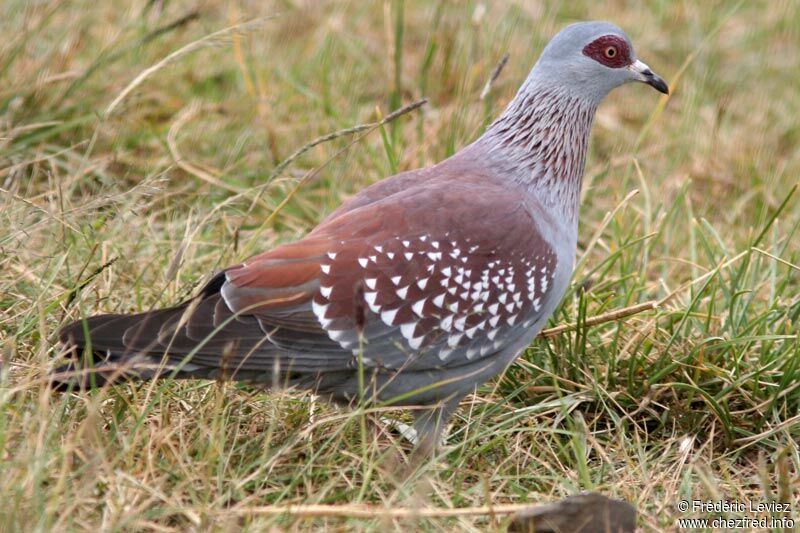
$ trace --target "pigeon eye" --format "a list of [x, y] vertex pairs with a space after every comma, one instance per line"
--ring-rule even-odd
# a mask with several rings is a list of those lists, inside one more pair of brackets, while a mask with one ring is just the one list
[[621, 68], [630, 64], [632, 55], [630, 47], [624, 39], [617, 35], [604, 35], [587, 44], [583, 49], [583, 54], [606, 67], [613, 68]]

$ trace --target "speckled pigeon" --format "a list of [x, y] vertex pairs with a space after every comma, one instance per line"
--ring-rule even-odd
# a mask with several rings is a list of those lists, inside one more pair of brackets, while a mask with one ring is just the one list
[[605, 21], [571, 24], [552, 39], [511, 103], [477, 140], [437, 165], [392, 176], [367, 188], [343, 204], [300, 241], [284, 244], [217, 273], [193, 299], [172, 307], [138, 314], [99, 315], [76, 321], [62, 330], [59, 338], [73, 354], [74, 362], [52, 374], [57, 387], [99, 385], [118, 378], [228, 378], [311, 390], [333, 402], [348, 404], [360, 399], [390, 405], [429, 407], [414, 412], [422, 447], [432, 448], [438, 440], [442, 425], [465, 395], [501, 372], [531, 343], [561, 300], [571, 276], [576, 248], [580, 191], [590, 131], [597, 106], [612, 89], [631, 81], [643, 82], [666, 94], [668, 85], [637, 58], [627, 34]]

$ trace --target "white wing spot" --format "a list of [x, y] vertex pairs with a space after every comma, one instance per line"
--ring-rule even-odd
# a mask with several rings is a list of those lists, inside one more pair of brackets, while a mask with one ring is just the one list
[[381, 313], [381, 306], [376, 304], [375, 301], [378, 297], [378, 292], [364, 292], [364, 299], [369, 307], [370, 311], [374, 313]]
[[372, 246], [377, 252], [382, 253], [383, 251], [383, 247], [379, 245]]
[[463, 336], [463, 334], [456, 334], [448, 337], [448, 341], [447, 342], [449, 347], [453, 348], [457, 346]]
[[320, 286], [320, 293], [324, 298], [328, 299], [330, 296], [332, 292], [333, 287], [328, 287]]
[[324, 265], [321, 265], [321, 269], [324, 274], [329, 274], [331, 269], [331, 265], [326, 264], [322, 264]]
[[369, 289], [374, 290], [375, 290], [377, 281], [377, 278], [366, 278], [365, 280], [365, 284]]
[[423, 308], [427, 298], [422, 298], [424, 299], [420, 300], [413, 304], [412, 309], [412, 311], [416, 313], [418, 316], [422, 317], [423, 315]]
[[418, 281], [417, 282], [417, 286], [422, 290], [424, 290], [426, 286], [429, 279], [430, 278], [424, 278]]
[[387, 256], [390, 260], [394, 258], [395, 257], [395, 253], [393, 252], [387, 252], [386, 254]]
[[395, 276], [391, 278], [392, 283], [395, 285], [399, 284], [402, 278], [401, 276]]
[[337, 254], [336, 252], [327, 252], [327, 256], [332, 260], [333, 260], [336, 258]]
[[377, 307], [379, 310], [379, 306], [376, 306], [376, 302], [375, 304], [378, 294], [377, 292], [365, 292], [364, 294], [364, 298], [365, 300], [373, 311]]
[[441, 320], [440, 322], [440, 326], [442, 330], [449, 332], [451, 330], [453, 319], [453, 315], [449, 315]]
[[410, 252], [405, 252], [407, 253], [404, 253], [405, 258], [410, 261], [413, 257], [414, 254]]
[[405, 338], [410, 339], [412, 338], [417, 325], [415, 321], [410, 323], [405, 323], [400, 326], [401, 333]]
[[442, 307], [445, 298], [445, 294], [441, 294], [437, 296], [432, 300], [432, 301], [434, 305], [438, 307]]
[[483, 329], [483, 325], [485, 324], [485, 320], [484, 322], [466, 330], [465, 333], [466, 334], [468, 338], [472, 339], [477, 331], [477, 330], [482, 329]]
[[438, 356], [441, 361], [445, 361], [448, 357], [453, 351], [453, 349], [451, 348], [443, 348], [439, 351]]
[[368, 263], [368, 259], [366, 258], [358, 258], [358, 262], [361, 266], [362, 268], [366, 268]]
[[408, 292], [409, 286], [406, 286], [396, 290], [397, 295], [402, 299], [406, 298]]
[[392, 326], [394, 319], [397, 315], [398, 309], [392, 309], [394, 310], [389, 310], [381, 312], [381, 318], [386, 325]]
[[338, 342], [339, 341], [347, 334], [347, 330], [328, 330], [328, 334], [331, 339]]
[[[312, 300], [312, 310], [317, 317], [321, 321], [327, 321], [325, 314], [329, 305], [330, 304], [324, 304], [326, 305], [319, 304], [314, 300]], [[323, 328], [325, 325], [323, 323]]]
[[451, 267], [448, 266], [441, 270], [442, 275], [447, 276], [445, 277], [450, 277], [452, 273]]

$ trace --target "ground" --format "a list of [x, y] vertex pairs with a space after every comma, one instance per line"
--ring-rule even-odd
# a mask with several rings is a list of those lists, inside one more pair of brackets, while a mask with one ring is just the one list
[[[800, 10], [795, 2], [449, 1], [178, 1], [36, 2], [6, 1], [0, 48], [0, 453], [0, 530], [11, 530], [358, 529], [503, 529], [507, 515], [479, 510], [484, 506], [553, 501], [587, 489], [635, 503], [642, 530], [675, 530], [681, 517], [766, 516], [770, 513], [681, 511], [680, 501], [791, 502], [789, 517], [799, 521], [800, 324], [800, 195], [795, 190], [800, 172]], [[59, 355], [55, 333], [65, 322], [100, 311], [131, 312], [178, 302], [215, 270], [279, 243], [299, 238], [352, 193], [391, 173], [437, 162], [474, 139], [512, 96], [549, 38], [570, 21], [608, 19], [628, 31], [640, 57], [673, 88], [668, 99], [640, 84], [618, 89], [598, 110], [584, 184], [578, 259], [572, 287], [549, 325], [579, 324], [535, 343], [509, 371], [464, 400], [439, 455], [407, 480], [394, 475], [405, 441], [380, 422], [376, 431], [361, 412], [342, 412], [301, 394], [269, 393], [215, 381], [126, 384], [90, 394], [51, 395], [43, 377]], [[292, 154], [321, 136], [375, 121], [426, 96], [427, 104], [379, 127], [341, 135]], [[591, 317], [653, 301], [656, 308], [593, 326]], [[368, 417], [407, 420], [402, 412], [371, 412]], [[506, 52], [509, 60], [486, 92], [485, 86]], [[387, 516], [381, 509], [411, 510], [407, 516]]]

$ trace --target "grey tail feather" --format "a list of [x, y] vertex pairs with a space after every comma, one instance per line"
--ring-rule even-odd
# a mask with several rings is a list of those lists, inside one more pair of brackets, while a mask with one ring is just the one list
[[[185, 304], [173, 308], [132, 315], [99, 315], [76, 321], [64, 327], [59, 333], [59, 338], [71, 361], [53, 370], [49, 377], [52, 388], [62, 391], [73, 389], [87, 389], [104, 386], [111, 382], [130, 379], [153, 379], [164, 376], [171, 376], [179, 378], [202, 377], [191, 364], [184, 370], [165, 364], [160, 364], [160, 358], [126, 346], [123, 337], [131, 332], [142, 337], [153, 328], [158, 329], [169, 317], [183, 312]], [[86, 332], [90, 340], [86, 341]]]
[[[154, 379], [158, 377], [193, 378], [211, 377], [212, 369], [187, 364], [178, 369], [173, 366], [161, 363], [165, 349], [154, 342], [143, 348], [142, 343], [145, 339], [157, 339], [162, 325], [169, 320], [181, 316], [190, 304], [190, 300], [173, 307], [136, 314], [109, 314], [93, 316], [72, 322], [60, 330], [59, 339], [71, 360], [51, 372], [49, 379], [52, 387], [57, 390], [84, 389], [103, 386], [112, 381], [128, 379]], [[199, 298], [207, 297], [218, 292], [225, 280], [224, 271], [220, 271], [200, 290]], [[125, 340], [134, 340], [135, 348]]]

